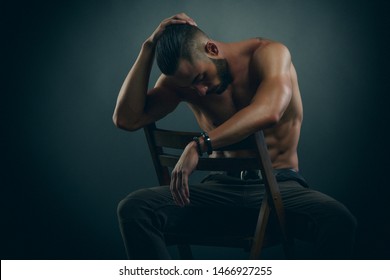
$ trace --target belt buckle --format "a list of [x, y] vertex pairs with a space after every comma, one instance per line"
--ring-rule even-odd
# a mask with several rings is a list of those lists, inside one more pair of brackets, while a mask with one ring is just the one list
[[245, 180], [244, 177], [246, 174], [245, 175], [246, 171], [247, 170], [242, 170], [240, 173], [240, 178], [242, 181]]
[[244, 181], [250, 179], [258, 180], [262, 180], [263, 178], [262, 179], [262, 174], [260, 170], [256, 170], [256, 178], [254, 177], [252, 178], [247, 176], [252, 174], [249, 174], [248, 170], [243, 170], [241, 171], [240, 172], [240, 179]]

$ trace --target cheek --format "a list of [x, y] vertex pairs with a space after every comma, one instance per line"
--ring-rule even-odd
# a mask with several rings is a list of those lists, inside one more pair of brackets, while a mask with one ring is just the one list
[[220, 76], [216, 68], [213, 68], [210, 72], [209, 70], [209, 74], [208, 78], [209, 77], [208, 81], [212, 84], [216, 84], [220, 82]]
[[213, 85], [217, 85], [221, 83], [221, 80], [219, 76], [217, 75], [216, 75], [212, 82]]

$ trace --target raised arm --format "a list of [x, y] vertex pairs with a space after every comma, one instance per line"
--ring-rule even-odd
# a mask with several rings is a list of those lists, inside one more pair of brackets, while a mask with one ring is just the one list
[[140, 128], [163, 117], [170, 112], [175, 109], [179, 102], [179, 99], [174, 91], [162, 83], [163, 77], [160, 78], [156, 85], [156, 87], [148, 92], [148, 85], [155, 54], [155, 46], [165, 27], [171, 24], [187, 24], [196, 25], [186, 14], [178, 14], [162, 21], [155, 31], [143, 44], [138, 57], [127, 76], [120, 90], [113, 116], [113, 121], [116, 126], [123, 129], [132, 131]]

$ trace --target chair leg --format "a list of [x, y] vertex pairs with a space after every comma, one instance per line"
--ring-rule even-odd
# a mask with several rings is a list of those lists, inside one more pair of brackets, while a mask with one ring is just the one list
[[192, 252], [191, 248], [189, 244], [179, 244], [178, 247], [180, 258], [183, 260], [192, 260], [193, 258]]
[[264, 196], [261, 206], [258, 218], [258, 220], [255, 233], [253, 242], [250, 255], [250, 259], [259, 259], [265, 235], [266, 227], [268, 223], [268, 219], [270, 214], [270, 210], [269, 206], [268, 197], [267, 193], [265, 193]]

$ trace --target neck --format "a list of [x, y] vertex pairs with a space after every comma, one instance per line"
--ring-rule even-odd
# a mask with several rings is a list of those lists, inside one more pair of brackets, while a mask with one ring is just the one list
[[238, 50], [233, 47], [234, 43], [227, 43], [215, 41], [213, 41], [217, 46], [219, 51], [218, 55], [219, 56], [215, 58], [219, 58], [228, 60], [226, 61], [232, 60], [236, 60], [239, 55], [239, 54]]
[[215, 58], [222, 59], [226, 59], [227, 62], [233, 79], [239, 75], [242, 71], [243, 67], [247, 67], [247, 66], [245, 62], [246, 60], [247, 62], [245, 54], [242, 52], [242, 48], [237, 44], [239, 43], [226, 43], [215, 41], [213, 42], [217, 45], [219, 52], [218, 57]]

